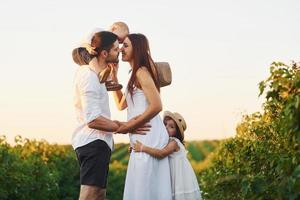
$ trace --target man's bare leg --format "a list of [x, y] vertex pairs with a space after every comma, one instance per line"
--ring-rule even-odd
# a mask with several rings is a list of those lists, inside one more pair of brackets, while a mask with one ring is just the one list
[[106, 194], [106, 189], [105, 189], [95, 186], [81, 185], [79, 200], [105, 200]]

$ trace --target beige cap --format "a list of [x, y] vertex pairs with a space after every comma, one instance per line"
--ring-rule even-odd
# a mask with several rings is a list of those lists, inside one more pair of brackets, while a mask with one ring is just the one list
[[180, 133], [182, 137], [183, 139], [184, 137], [184, 131], [185, 131], [187, 127], [186, 123], [184, 119], [180, 114], [175, 112], [173, 113], [169, 111], [165, 111], [164, 114], [163, 118], [168, 117], [169, 117], [174, 120], [177, 125], [179, 128]]

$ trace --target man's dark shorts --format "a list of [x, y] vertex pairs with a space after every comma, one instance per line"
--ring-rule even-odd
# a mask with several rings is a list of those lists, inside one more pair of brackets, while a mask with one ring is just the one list
[[111, 154], [111, 150], [107, 144], [107, 143], [101, 140], [96, 140], [92, 142], [91, 142], [86, 145], [79, 147], [75, 150], [79, 164], [80, 168], [80, 181], [81, 185], [98, 186], [96, 187], [106, 188], [108, 175], [110, 158]]

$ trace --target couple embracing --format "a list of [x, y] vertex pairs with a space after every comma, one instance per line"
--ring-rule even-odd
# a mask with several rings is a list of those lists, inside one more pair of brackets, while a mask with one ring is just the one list
[[[160, 97], [160, 87], [157, 68], [151, 57], [148, 41], [146, 37], [142, 34], [129, 34], [129, 30], [126, 24], [122, 22], [118, 22], [113, 24], [109, 31], [94, 32], [81, 51], [77, 54], [73, 54], [74, 61], [79, 60], [85, 60], [86, 64], [78, 67], [75, 77], [74, 86], [74, 102], [78, 123], [72, 137], [72, 145], [76, 153], [80, 168], [80, 180], [81, 186], [79, 199], [105, 199], [106, 188], [111, 152], [113, 149], [113, 134], [129, 134], [131, 146], [138, 144], [142, 144], [146, 147], [157, 149], [163, 149], [169, 142], [169, 136], [163, 122], [158, 114], [162, 109], [162, 105]], [[123, 200], [172, 200], [172, 195], [170, 169], [168, 157], [158, 159], [144, 152], [131, 151], [125, 183]], [[119, 87], [115, 87], [118, 89], [112, 89], [116, 105], [121, 110], [127, 109], [128, 122], [121, 122], [116, 120], [112, 120], [109, 106], [108, 87], [104, 79], [106, 70], [109, 68], [111, 78], [114, 84], [118, 85], [117, 71], [117, 66], [119, 53], [122, 53], [122, 61], [130, 63], [131, 69], [131, 75], [124, 94]], [[118, 46], [123, 43], [122, 48]]]

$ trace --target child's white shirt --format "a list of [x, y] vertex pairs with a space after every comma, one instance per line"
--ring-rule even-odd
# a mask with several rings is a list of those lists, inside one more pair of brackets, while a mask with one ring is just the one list
[[201, 194], [198, 182], [196, 176], [192, 167], [188, 159], [187, 158], [187, 152], [184, 146], [177, 138], [171, 137], [170, 136], [170, 140], [172, 140], [176, 141], [176, 142], [180, 148], [180, 150], [169, 155], [169, 161], [171, 177], [172, 191], [172, 196], [173, 200], [200, 200], [201, 198]]

